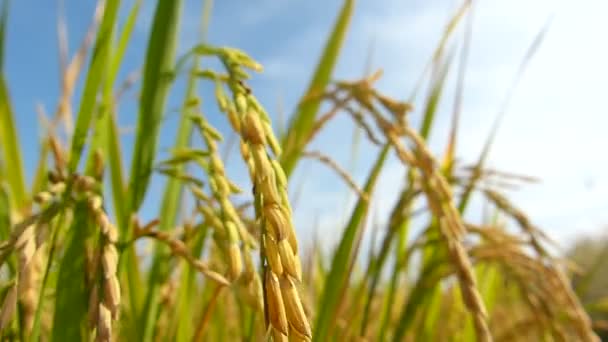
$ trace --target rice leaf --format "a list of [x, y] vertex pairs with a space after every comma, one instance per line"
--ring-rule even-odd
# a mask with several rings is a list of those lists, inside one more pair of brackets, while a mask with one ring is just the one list
[[407, 242], [410, 220], [403, 221], [399, 230], [394, 254], [396, 256], [393, 269], [391, 273], [391, 277], [386, 298], [380, 320], [381, 324], [378, 335], [379, 337], [379, 341], [386, 341], [390, 322], [392, 318], [393, 305], [397, 292], [399, 284], [399, 279], [403, 268], [407, 266], [406, 262], [402, 265], [399, 261], [404, 259], [406, 251]]
[[[127, 210], [121, 222], [127, 223], [130, 215], [138, 210], [144, 198], [150, 178], [158, 141], [160, 125], [170, 84], [177, 38], [181, 1], [160, 0], [157, 5], [148, 45], [143, 73], [142, 89], [133, 155], [131, 165], [131, 172], [126, 199]], [[138, 333], [143, 334], [146, 323], [146, 313], [140, 311], [143, 301], [139, 275], [133, 272], [138, 267], [134, 249], [130, 248], [124, 252], [126, 264], [129, 270], [128, 275], [129, 290], [132, 310], [140, 314], [138, 326]], [[123, 234], [130, 236], [129, 227], [126, 223], [121, 228]]]
[[[0, 180], [0, 241], [6, 241], [9, 236], [11, 229], [11, 221], [10, 216], [11, 212], [9, 196], [6, 184]], [[9, 266], [11, 267], [11, 273], [14, 271], [12, 262]]]
[[316, 116], [321, 104], [321, 99], [319, 96], [325, 89], [329, 82], [348, 29], [353, 12], [355, 0], [345, 0], [344, 4], [336, 20], [332, 33], [328, 38], [327, 42], [312, 79], [307, 90], [303, 96], [294, 115], [291, 119], [288, 130], [282, 140], [283, 152], [280, 159], [281, 164], [288, 178], [296, 165], [305, 146], [306, 139], [313, 128]]
[[473, 8], [471, 8], [467, 20], [463, 38], [463, 44], [461, 51], [457, 79], [456, 90], [452, 112], [452, 117], [450, 131], [446, 147], [443, 164], [444, 173], [449, 177], [452, 173], [453, 169], [456, 150], [457, 136], [462, 108], [462, 104], [464, 93], [465, 78], [472, 35], [473, 13]]
[[141, 98], [137, 125], [134, 151], [131, 166], [131, 172], [127, 197], [127, 202], [131, 211], [136, 211], [143, 201], [152, 171], [152, 167], [158, 141], [160, 125], [162, 119], [171, 80], [169, 76], [172, 72], [177, 38], [181, 1], [160, 0], [157, 5], [148, 46], [143, 74]]
[[126, 50], [128, 46], [140, 11], [142, 0], [136, 0], [131, 9], [130, 10], [119, 37], [118, 42], [112, 57], [109, 70], [109, 78], [107, 82], [110, 84], [114, 84], [124, 57]]
[[[168, 326], [173, 327], [176, 334], [175, 339], [176, 342], [182, 342], [191, 341], [194, 334], [194, 324], [191, 318], [194, 314], [195, 308], [191, 303], [196, 297], [196, 292], [199, 288], [196, 282], [196, 272], [190, 267], [188, 267], [186, 261], [181, 261], [183, 271], [180, 280], [180, 285], [176, 301], [175, 312], [171, 320], [173, 322]], [[192, 246], [193, 255], [200, 255], [203, 248], [208, 231], [207, 227], [199, 227], [202, 231], [198, 233], [197, 237]]]
[[104, 88], [104, 101], [106, 108], [109, 112], [104, 118], [103, 125], [107, 135], [106, 157], [109, 162], [114, 209], [115, 215], [119, 223], [119, 227], [125, 226], [124, 218], [125, 216], [123, 203], [126, 189], [124, 185], [123, 166], [120, 137], [118, 131], [118, 127], [114, 110], [115, 106], [111, 92], [121, 66], [127, 46], [130, 41], [139, 12], [141, 5], [141, 0], [137, 0], [131, 9], [118, 40], [118, 45], [114, 50], [106, 82]]
[[437, 108], [443, 92], [446, 78], [451, 67], [453, 59], [453, 54], [450, 54], [445, 61], [440, 67], [437, 72], [437, 75], [433, 82], [427, 99], [425, 105], [425, 111], [423, 117], [422, 125], [420, 131], [420, 135], [426, 140], [428, 139], [432, 125], [434, 121]]
[[68, 168], [70, 172], [76, 171], [92, 120], [97, 96], [107, 64], [110, 60], [112, 36], [120, 1], [118, 0], [108, 0], [105, 5], [103, 17], [93, 50], [94, 49], [86, 78], [85, 84], [81, 99], [79, 111], [72, 140], [70, 158]]
[[[403, 191], [393, 209], [390, 216], [388, 229], [379, 252], [378, 256], [371, 260], [367, 272], [370, 285], [366, 296], [361, 327], [360, 336], [366, 336], [366, 331], [370, 316], [371, 304], [380, 281], [383, 268], [391, 250], [391, 246], [395, 240], [394, 236], [405, 234], [407, 237], [407, 231], [409, 227], [409, 220], [410, 208], [415, 195], [412, 192], [412, 187], [408, 187], [406, 191]], [[396, 267], [394, 272], [400, 272]], [[400, 261], [400, 258], [395, 259]]]
[[87, 270], [85, 265], [86, 247], [86, 240], [90, 235], [93, 227], [86, 205], [81, 204], [76, 207], [74, 221], [67, 233], [67, 247], [60, 263], [56, 291], [55, 307], [53, 319], [53, 326], [62, 328], [53, 329], [52, 341], [82, 341], [86, 340], [83, 330], [87, 315], [88, 303], [88, 290], [85, 286], [84, 278]]
[[[154, 258], [148, 280], [149, 289], [147, 294], [143, 312], [147, 313], [146, 323], [144, 323], [144, 335], [143, 340], [148, 341], [152, 340], [160, 303], [158, 299], [160, 292], [160, 287], [166, 280], [170, 271], [170, 264], [166, 261], [170, 250], [165, 246], [158, 246], [155, 251]], [[196, 96], [197, 90], [196, 84], [197, 80], [195, 76], [191, 76], [188, 83], [188, 88], [185, 96], [176, 140], [174, 144], [174, 151], [173, 156], [167, 163], [173, 165], [172, 169], [179, 173], [183, 172], [186, 161], [201, 157], [201, 151], [187, 148], [189, 146], [193, 127], [193, 123], [189, 116], [193, 108], [188, 105], [189, 100]], [[168, 179], [165, 189], [161, 204], [159, 230], [167, 231], [175, 226], [181, 202], [181, 197], [184, 181], [173, 177]], [[198, 67], [198, 56], [195, 56], [193, 69]]]
[[34, 176], [32, 181], [31, 190], [32, 195], [34, 195], [46, 188], [48, 181], [48, 160], [47, 160], [50, 148], [48, 143], [46, 139], [40, 144], [41, 146], [39, 155], [39, 159]]
[[20, 145], [9, 97], [7, 86], [5, 80], [4, 75], [0, 75], [0, 146], [4, 163], [3, 163], [5, 178], [9, 186], [12, 202], [16, 209], [22, 209], [27, 203], [27, 194], [24, 175], [24, 171]]
[[[319, 310], [314, 331], [313, 340], [318, 340], [323, 341], [330, 338], [332, 329], [336, 322], [336, 315], [342, 300], [344, 287], [347, 286], [350, 275], [350, 266], [356, 255], [359, 240], [363, 232], [369, 206], [369, 201], [359, 198], [348, 223], [344, 231], [340, 242], [334, 254], [331, 267], [326, 279], [324, 289], [318, 306]], [[385, 145], [379, 155], [367, 179], [364, 191], [368, 196], [372, 193], [381, 170], [388, 154], [389, 149], [389, 145]]]
[[[170, 161], [174, 164], [173, 168], [179, 173], [184, 172], [185, 162], [202, 156], [201, 151], [189, 148], [193, 127], [193, 121], [191, 117], [194, 113], [195, 107], [190, 105], [192, 99], [197, 98], [197, 76], [190, 72], [186, 93], [183, 101], [182, 112], [176, 139], [173, 150], [173, 157]], [[160, 286], [166, 281], [170, 271], [170, 266], [167, 261], [168, 249], [164, 246], [157, 246], [148, 281], [149, 287], [144, 306], [144, 312], [147, 313], [144, 324], [144, 342], [152, 339], [156, 320], [159, 309]], [[170, 230], [176, 222], [184, 184], [182, 180], [175, 178], [170, 178], [167, 183], [160, 210], [160, 218], [159, 230]], [[203, 18], [207, 18], [211, 8], [211, 1], [204, 6]], [[195, 54], [192, 69], [196, 71], [199, 67], [199, 56]], [[181, 328], [192, 329], [191, 325], [185, 325]], [[189, 331], [184, 331], [185, 337], [190, 335]], [[203, 27], [207, 26], [207, 21], [203, 20]], [[184, 279], [187, 283], [192, 276]], [[191, 283], [188, 291], [191, 291]]]
[[392, 339], [395, 342], [403, 341], [406, 333], [411, 326], [415, 319], [417, 310], [426, 307], [431, 301], [433, 292], [437, 290], [436, 285], [440, 278], [437, 275], [441, 272], [442, 260], [436, 260], [426, 264], [424, 269], [421, 270], [418, 280], [415, 282], [414, 287], [409, 293], [406, 303], [403, 307]]

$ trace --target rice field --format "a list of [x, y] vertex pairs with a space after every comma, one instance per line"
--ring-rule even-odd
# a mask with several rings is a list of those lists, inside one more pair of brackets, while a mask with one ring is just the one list
[[[430, 149], [427, 141], [436, 124], [437, 103], [445, 92], [445, 74], [451, 69], [459, 75], [454, 97], [461, 99], [464, 68], [446, 47], [455, 42], [461, 43], [459, 59], [466, 61], [470, 34], [454, 35], [458, 28], [471, 29], [473, 2], [464, 0], [444, 25], [443, 35], [412, 93], [428, 86], [428, 95], [421, 102], [388, 96], [375, 85], [388, 71], [375, 71], [360, 79], [334, 80], [333, 73], [345, 41], [356, 6], [355, 0], [345, 0], [327, 33], [325, 46], [284, 132], [278, 133], [275, 112], [258, 98], [250, 80], [264, 76], [264, 66], [241, 48], [209, 44], [204, 38], [214, 4], [206, 0], [200, 21], [201, 41], [180, 54], [176, 46], [183, 8], [181, 0], [160, 0], [155, 3], [140, 80], [118, 78], [143, 1], [135, 1], [122, 21], [118, 13], [125, 8], [118, 0], [100, 0], [83, 42], [62, 66], [60, 95], [51, 113], [44, 116], [43, 134], [31, 183], [27, 181], [22, 146], [33, 142], [17, 130], [10, 92], [4, 73], [0, 85], [0, 331], [3, 341], [527, 341], [599, 341], [607, 326], [608, 293], [589, 284], [602, 269], [607, 248], [600, 244], [592, 259], [558, 254], [552, 240], [505, 192], [503, 184], [526, 184], [535, 181], [531, 177], [488, 168], [487, 162], [504, 108], [498, 108], [496, 123], [474, 165], [458, 163], [459, 122], [461, 101], [455, 101], [449, 131], [440, 154]], [[310, 159], [333, 171], [357, 198], [344, 226], [336, 227], [337, 243], [328, 250], [321, 247], [325, 232], [299, 237], [291, 179], [301, 160]], [[323, 150], [311, 150], [310, 145], [338, 115], [349, 118], [361, 131], [360, 139], [376, 147], [365, 181], [361, 183]], [[363, 237], [370, 224], [370, 208], [377, 198], [376, 188], [389, 155], [397, 158], [406, 181], [383, 226], [373, 232], [379, 244], [363, 249]], [[167, 100], [177, 79], [186, 80], [173, 145], [167, 154], [160, 150], [159, 142], [168, 112]], [[137, 118], [132, 144], [124, 144], [118, 101], [129, 90], [137, 93]], [[492, 214], [474, 222], [464, 218], [473, 196], [481, 196]], [[11, 18], [9, 6], [3, 6], [0, 25], [0, 58], [12, 51], [4, 38], [6, 23]], [[543, 39], [543, 29], [530, 46], [516, 79], [522, 76]], [[229, 129], [216, 128], [202, 104], [213, 106]], [[150, 220], [142, 219], [142, 203], [152, 197], [157, 207]], [[230, 179], [228, 168], [242, 168], [247, 182]], [[239, 163], [228, 163], [226, 146], [232, 144]], [[150, 191], [153, 177], [162, 177], [162, 191]], [[414, 229], [414, 218], [426, 217], [422, 229]], [[423, 116], [412, 124], [413, 107]]]

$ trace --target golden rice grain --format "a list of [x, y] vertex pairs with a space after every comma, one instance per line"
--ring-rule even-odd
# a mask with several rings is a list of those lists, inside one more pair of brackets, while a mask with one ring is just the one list
[[284, 301], [286, 314], [290, 325], [301, 335], [311, 338], [312, 336], [312, 332], [306, 316], [297, 290], [294, 284], [290, 278], [286, 276], [282, 276], [280, 279], [280, 285], [282, 296]]
[[98, 315], [96, 337], [96, 341], [101, 342], [107, 342], [111, 341], [112, 335], [112, 315], [108, 308], [104, 305], [100, 303], [98, 307]]
[[266, 272], [266, 278], [265, 285], [267, 304], [268, 305], [267, 310], [270, 322], [273, 328], [284, 335], [288, 335], [288, 324], [286, 311], [287, 309], [284, 303], [280, 283], [276, 275], [272, 272]]
[[277, 244], [271, 236], [265, 236], [264, 239], [266, 256], [271, 269], [275, 274], [279, 275], [283, 274], [284, 268], [283, 270], [283, 265], [281, 261], [279, 250]]

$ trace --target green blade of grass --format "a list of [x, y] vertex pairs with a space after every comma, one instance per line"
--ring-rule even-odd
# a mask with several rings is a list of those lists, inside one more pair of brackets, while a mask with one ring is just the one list
[[446, 78], [452, 65], [454, 55], [450, 54], [439, 68], [437, 72], [437, 76], [432, 86], [425, 105], [425, 110], [421, 127], [420, 132], [421, 137], [428, 140], [432, 125], [433, 125], [438, 106], [441, 99], [444, 88]]
[[[395, 254], [396, 258], [390, 280], [388, 292], [384, 305], [384, 309], [380, 320], [381, 322], [381, 327], [379, 331], [379, 341], [386, 341], [390, 322], [392, 317], [393, 305], [397, 293], [400, 275], [402, 271], [407, 265], [400, 265], [399, 260], [402, 260], [406, 251], [407, 240], [410, 223], [410, 219], [403, 221], [398, 233], [396, 244]], [[409, 212], [406, 216], [409, 216]]]
[[88, 210], [85, 204], [78, 204], [75, 209], [75, 219], [67, 233], [67, 248], [60, 263], [56, 289], [55, 309], [54, 309], [52, 341], [85, 341], [83, 334], [83, 325], [86, 320], [88, 307], [88, 292], [85, 286], [84, 278], [87, 271], [85, 264], [86, 246], [86, 241], [92, 232], [92, 223], [88, 215]]
[[31, 190], [32, 195], [34, 195], [46, 188], [48, 181], [48, 169], [47, 160], [49, 152], [50, 147], [47, 139], [44, 139], [41, 145], [38, 164], [32, 181]]
[[[142, 89], [133, 155], [131, 165], [131, 171], [126, 199], [127, 211], [121, 221], [125, 224], [120, 227], [122, 235], [130, 239], [130, 227], [129, 220], [131, 213], [136, 212], [142, 204], [150, 179], [159, 136], [161, 122], [170, 85], [178, 32], [179, 16], [182, 1], [160, 0], [157, 5], [148, 45], [143, 73]], [[134, 338], [141, 340], [147, 314], [141, 310], [143, 304], [142, 283], [139, 273], [139, 267], [134, 248], [128, 248], [123, 252], [124, 260], [121, 264], [126, 266], [126, 274], [128, 282], [131, 306], [133, 313], [137, 316], [136, 333], [141, 335]], [[125, 267], [121, 267], [120, 271], [125, 273]]]
[[16, 129], [7, 87], [5, 81], [4, 75], [0, 75], [0, 147], [2, 147], [2, 154], [4, 161], [4, 168], [3, 172], [9, 186], [12, 202], [17, 210], [23, 209], [27, 204], [27, 194], [24, 175], [23, 163], [18, 135]]
[[119, 37], [116, 49], [113, 55], [111, 64], [110, 65], [109, 74], [110, 76], [108, 82], [110, 84], [114, 84], [117, 76], [127, 48], [132, 35], [133, 30], [139, 14], [142, 0], [136, 0], [128, 15]]
[[[160, 289], [161, 285], [166, 281], [170, 271], [169, 264], [167, 261], [170, 251], [167, 246], [160, 245], [155, 249], [154, 258], [148, 280], [149, 289], [145, 299], [144, 310], [146, 316], [143, 330], [144, 334], [143, 341], [148, 341], [152, 340], [160, 303], [159, 304]], [[159, 230], [166, 231], [170, 229], [175, 225], [180, 205], [180, 197], [183, 187], [183, 182], [176, 178], [168, 178], [161, 204]], [[191, 74], [183, 103], [182, 112], [176, 140], [173, 146], [177, 149], [189, 146], [192, 132], [192, 121], [189, 116], [193, 113], [193, 108], [189, 104], [192, 99], [196, 98], [197, 90], [197, 79], [193, 72]], [[180, 163], [175, 166], [176, 172], [182, 172], [184, 169], [184, 164]], [[198, 61], [199, 57], [196, 55], [192, 67], [195, 71], [198, 67]]]
[[[10, 201], [8, 192], [6, 184], [0, 179], [0, 241], [6, 241], [10, 235], [11, 229], [11, 212]], [[11, 276], [14, 275], [15, 269], [15, 265], [11, 257], [7, 259], [10, 273]]]
[[458, 132], [462, 107], [462, 101], [464, 93], [465, 77], [470, 47], [470, 43], [472, 38], [473, 10], [472, 5], [468, 16], [464, 33], [458, 70], [457, 81], [452, 114], [451, 126], [444, 158], [444, 174], [450, 178], [453, 170]]
[[141, 98], [136, 133], [127, 198], [127, 203], [130, 211], [137, 211], [143, 201], [152, 171], [152, 167], [158, 142], [160, 126], [171, 81], [171, 75], [174, 64], [174, 58], [177, 41], [179, 18], [182, 0], [160, 0], [157, 6], [150, 35], [143, 74]]
[[94, 109], [98, 92], [102, 81], [103, 76], [110, 59], [112, 36], [120, 2], [119, 0], [108, 0], [105, 5], [103, 17], [96, 40], [83, 91], [78, 115], [72, 140], [70, 158], [68, 166], [70, 172], [74, 172], [77, 168], [93, 117]]
[[122, 160], [119, 135], [115, 116], [116, 100], [113, 95], [113, 87], [122, 63], [125, 51], [132, 35], [133, 30], [140, 8], [141, 0], [137, 0], [130, 11], [118, 40], [117, 48], [111, 52], [109, 61], [105, 66], [106, 76], [103, 83], [102, 103], [97, 123], [95, 127], [95, 134], [87, 164], [87, 171], [92, 167], [93, 158], [93, 154], [98, 147], [103, 153], [104, 159], [109, 161], [115, 216], [118, 218], [119, 226], [124, 226], [126, 222], [120, 222], [124, 216], [124, 209], [123, 202], [125, 193], [122, 166]]
[[118, 127], [115, 116], [110, 113], [107, 119], [105, 128], [108, 135], [106, 155], [109, 163], [112, 192], [114, 213], [118, 223], [119, 227], [123, 227], [127, 225], [125, 221], [126, 216], [123, 204], [126, 190], [124, 185], [123, 166], [123, 162], [121, 150], [120, 135], [119, 137]]
[[[186, 263], [182, 261], [181, 265], [184, 270], [179, 286], [176, 313], [170, 320], [169, 327], [175, 328], [177, 334], [175, 337], [177, 341], [189, 341], [194, 335], [194, 331], [193, 320], [189, 319], [193, 314], [192, 308], [189, 304], [193, 298], [196, 286], [195, 282], [195, 273], [190, 267], [186, 267]], [[187, 114], [189, 110], [188, 105], [189, 101], [197, 96], [197, 76], [192, 72], [188, 82], [188, 86], [182, 109], [182, 116], [178, 132], [178, 136], [188, 137], [179, 139], [175, 143], [176, 148], [183, 147], [189, 145], [192, 128], [192, 122]], [[175, 217], [177, 209], [175, 205], [178, 200], [179, 192], [176, 188], [181, 188], [177, 180], [173, 179], [168, 182], [163, 203], [162, 216]], [[201, 44], [205, 42], [210, 21], [213, 4], [213, 0], [206, 0], [203, 7], [199, 41]], [[200, 255], [203, 248], [206, 232], [206, 228], [202, 233], [198, 235], [193, 247], [194, 255]], [[160, 284], [166, 281], [166, 269], [155, 276], [151, 273], [150, 281], [156, 281]], [[153, 300], [153, 296], [158, 296], [158, 290], [157, 293], [151, 293], [150, 299], [151, 307], [150, 312], [158, 310], [158, 301]], [[198, 70], [200, 57], [195, 55], [193, 62], [192, 70]], [[161, 218], [159, 229], [170, 229], [169, 221], [163, 221]], [[154, 266], [162, 261], [158, 259], [156, 259]], [[164, 251], [157, 251], [156, 255], [160, 255]], [[171, 206], [164, 204], [173, 201]], [[158, 269], [158, 267], [153, 266], [152, 270]]]
[[[433, 293], [429, 296], [429, 301], [427, 305], [424, 305], [424, 313], [423, 311], [424, 318], [417, 327], [417, 332], [413, 334], [424, 340], [434, 340], [435, 338], [434, 334], [437, 330], [437, 325], [443, 299], [443, 295], [442, 290], [439, 286], [432, 286], [430, 292]], [[455, 292], [457, 289], [455, 286]], [[443, 320], [445, 317], [442, 317]]]
[[[343, 234], [339, 245], [334, 255], [332, 263], [318, 307], [320, 311], [317, 316], [313, 338], [316, 341], [326, 341], [331, 335], [331, 331], [336, 322], [336, 315], [339, 308], [344, 288], [347, 285], [350, 274], [349, 268], [355, 257], [356, 244], [359, 240], [362, 233], [369, 206], [369, 202], [362, 198], [359, 198]], [[372, 193], [381, 170], [388, 154], [390, 148], [387, 144], [381, 151], [367, 180], [364, 191], [368, 196]]]
[[[171, 320], [172, 322], [169, 326], [174, 329], [176, 334], [175, 339], [176, 342], [184, 342], [191, 341], [194, 335], [194, 322], [192, 318], [195, 311], [192, 303], [196, 297], [196, 291], [197, 287], [196, 278], [196, 271], [189, 267], [186, 261], [181, 261], [181, 268], [183, 271], [181, 278], [179, 290], [176, 301], [177, 303], [174, 314]], [[200, 255], [203, 248], [208, 231], [207, 227], [200, 227], [204, 230], [198, 234], [192, 248], [194, 255]]]
[[418, 79], [408, 101], [411, 102], [415, 99], [419, 91], [422, 87], [423, 82], [427, 74], [437, 62], [443, 56], [446, 46], [455, 30], [470, 7], [472, 1], [468, 0], [465, 0], [462, 4], [452, 16], [445, 28], [441, 38], [437, 46]]
[[[371, 260], [366, 273], [369, 274], [370, 284], [365, 302], [361, 327], [360, 336], [366, 336], [366, 330], [369, 320], [371, 304], [378, 286], [384, 265], [388, 257], [395, 234], [400, 234], [402, 230], [406, 230], [409, 226], [409, 220], [408, 216], [410, 211], [411, 203], [415, 197], [410, 186], [407, 190], [402, 192], [398, 201], [392, 211], [389, 221], [389, 226], [381, 247], [379, 254], [373, 262]], [[407, 235], [407, 231], [404, 233]]]
[[347, 32], [354, 7], [355, 0], [345, 0], [344, 4], [338, 17], [334, 25], [333, 31], [329, 37], [313, 77], [296, 111], [295, 115], [291, 118], [289, 127], [285, 135], [282, 140], [283, 151], [280, 161], [287, 177], [291, 174], [297, 163], [303, 150], [308, 136], [313, 128], [316, 116], [321, 104], [321, 97], [315, 95], [320, 95], [324, 90], [329, 82], [336, 63]]
[[436, 291], [436, 286], [439, 279], [437, 276], [441, 267], [445, 262], [444, 260], [434, 260], [433, 262], [427, 263], [425, 268], [420, 273], [419, 279], [416, 282], [413, 289], [409, 294], [398, 321], [392, 341], [399, 342], [404, 340], [405, 334], [411, 326], [416, 316], [417, 310], [426, 307], [431, 300], [430, 292]]

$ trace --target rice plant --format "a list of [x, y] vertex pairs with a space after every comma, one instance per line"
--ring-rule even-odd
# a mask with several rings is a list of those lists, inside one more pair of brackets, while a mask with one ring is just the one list
[[[39, 159], [31, 184], [26, 184], [21, 145], [25, 139], [18, 133], [4, 70], [0, 86], [0, 336], [9, 341], [477, 341], [598, 341], [602, 316], [589, 316], [590, 307], [583, 305], [585, 276], [570, 280], [576, 267], [553, 254], [549, 237], [502, 191], [505, 183], [525, 184], [535, 179], [487, 168], [486, 163], [504, 108], [499, 108], [496, 124], [476, 164], [463, 166], [456, 159], [462, 89], [469, 35], [459, 38], [453, 34], [458, 27], [470, 28], [471, 1], [464, 1], [453, 14], [413, 93], [428, 83], [429, 93], [420, 103], [388, 96], [374, 85], [383, 76], [380, 70], [358, 80], [335, 80], [332, 76], [356, 6], [354, 0], [345, 0], [328, 35], [324, 49], [285, 132], [279, 136], [268, 107], [259, 100], [250, 79], [264, 76], [262, 65], [240, 48], [214, 45], [203, 39], [179, 56], [176, 47], [182, 12], [182, 0], [157, 0], [140, 81], [116, 82], [142, 3], [136, 0], [122, 23], [119, 19], [120, 0], [100, 0], [84, 41], [62, 68], [60, 96], [44, 130]], [[336, 172], [358, 198], [344, 227], [335, 227], [342, 236], [329, 253], [307, 237], [298, 237], [290, 184], [291, 175], [303, 158], [315, 160]], [[376, 147], [377, 154], [363, 185], [323, 151], [311, 151], [310, 144], [338, 114], [346, 116], [364, 133], [361, 138]], [[389, 155], [398, 157], [405, 182], [380, 234], [381, 242], [366, 258], [359, 258], [376, 185]], [[433, 153], [426, 143], [436, 121], [437, 104], [445, 92], [445, 77], [451, 68], [459, 74], [450, 133], [441, 154]], [[179, 78], [186, 78], [175, 141], [167, 156], [158, 147], [169, 94]], [[138, 86], [137, 119], [133, 145], [125, 145], [121, 138], [118, 101], [126, 88]], [[495, 214], [476, 223], [464, 219], [472, 194], [483, 196]], [[230, 129], [222, 131], [212, 123], [202, 104], [212, 104]], [[239, 146], [241, 164], [229, 164], [222, 148], [232, 141]], [[151, 220], [142, 221], [143, 200], [153, 195], [159, 205]], [[0, 23], [1, 55], [12, 49], [4, 44], [4, 28], [11, 15], [4, 5]], [[544, 37], [542, 30], [529, 48], [514, 85]], [[242, 167], [248, 176], [244, 186], [228, 176], [227, 167]], [[463, 39], [459, 66], [446, 46]], [[163, 176], [164, 190], [157, 194], [150, 191], [152, 176]], [[200, 31], [205, 31], [213, 5], [206, 0]], [[426, 219], [422, 232], [414, 234], [413, 219], [422, 216]], [[422, 115], [420, 128], [411, 124], [414, 106]], [[506, 228], [507, 222], [516, 225], [518, 232]], [[130, 163], [122, 156], [127, 149], [131, 158]]]

